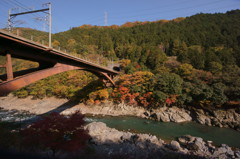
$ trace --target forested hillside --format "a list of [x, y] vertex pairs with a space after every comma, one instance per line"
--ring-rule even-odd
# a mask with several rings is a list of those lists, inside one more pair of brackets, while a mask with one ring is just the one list
[[[54, 42], [80, 54], [87, 53], [91, 53], [91, 51], [95, 51], [108, 57], [114, 57], [128, 59], [134, 62], [138, 62], [142, 66], [146, 66], [153, 69], [154, 65], [151, 60], [151, 57], [156, 57], [160, 59], [155, 61], [161, 61], [161, 57], [158, 57], [158, 54], [165, 54], [169, 56], [178, 56], [179, 61], [191, 63], [195, 68], [204, 69], [208, 69], [210, 61], [217, 61], [223, 64], [240, 64], [240, 60], [236, 60], [239, 56], [240, 33], [239, 24], [240, 11], [238, 10], [228, 12], [225, 14], [200, 14], [185, 18], [180, 18], [170, 21], [162, 20], [155, 22], [148, 22], [142, 23], [138, 22], [134, 23], [126, 23], [125, 25], [121, 26], [100, 27], [88, 25], [70, 29], [69, 31], [55, 34], [54, 38], [59, 40]], [[198, 58], [197, 62], [193, 58]], [[194, 53], [194, 57], [190, 55]], [[210, 55], [213, 59], [209, 59]]]
[[[116, 61], [120, 63], [124, 73], [117, 82], [117, 87], [113, 89], [100, 89], [93, 92], [89, 91], [86, 96], [89, 103], [100, 103], [106, 100], [112, 100], [116, 102], [123, 101], [133, 105], [142, 105], [146, 107], [168, 105], [176, 105], [180, 106], [189, 105], [209, 106], [234, 105], [239, 105], [240, 95], [240, 10], [234, 10], [226, 13], [208, 14], [199, 14], [189, 17], [183, 18], [179, 18], [169, 21], [165, 20], [161, 20], [153, 22], [141, 22], [127, 23], [121, 26], [111, 26], [103, 27], [87, 25], [76, 27], [64, 32], [58, 33], [53, 35], [53, 45], [55, 48], [60, 47], [67, 50], [71, 53], [78, 54], [82, 56], [88, 56], [97, 54]], [[65, 86], [69, 80], [73, 85], [72, 88], [59, 89], [54, 82], [54, 90], [52, 86], [42, 91], [40, 96], [56, 96], [76, 99], [79, 96], [78, 91], [84, 86], [78, 87], [73, 84], [71, 79], [76, 83], [84, 79], [73, 77], [73, 73], [66, 73], [58, 76], [64, 76]], [[29, 95], [34, 95], [38, 94], [37, 88], [44, 88], [39, 83], [32, 85], [15, 93], [22, 97]], [[54, 76], [45, 80], [45, 84], [52, 83], [51, 80], [57, 80]], [[47, 38], [43, 35], [39, 36], [39, 40]], [[58, 82], [61, 82], [63, 78], [59, 78]], [[35, 90], [33, 94], [31, 90]], [[69, 90], [64, 92], [63, 90]]]

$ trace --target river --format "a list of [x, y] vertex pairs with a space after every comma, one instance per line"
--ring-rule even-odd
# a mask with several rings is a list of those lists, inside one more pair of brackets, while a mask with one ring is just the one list
[[[160, 138], [166, 141], [170, 141], [184, 135], [190, 135], [200, 137], [204, 139], [204, 140], [208, 140], [213, 141], [214, 144], [218, 145], [222, 144], [226, 144], [232, 147], [236, 147], [240, 148], [240, 132], [227, 128], [211, 127], [195, 123], [195, 122], [180, 123], [166, 122], [166, 123], [134, 117], [120, 116], [116, 117], [106, 116], [86, 116], [85, 119], [88, 123], [93, 121], [102, 122], [106, 123], [108, 127], [115, 128], [119, 130], [128, 131], [139, 133], [145, 133], [155, 135]], [[22, 111], [13, 110], [9, 111], [3, 110], [0, 109], [0, 121], [11, 122], [20, 122], [18, 121], [24, 122], [29, 121], [27, 122], [32, 122], [38, 119], [35, 115]]]
[[227, 128], [211, 127], [203, 125], [193, 122], [182, 123], [164, 122], [166, 123], [133, 117], [114, 117], [106, 116], [102, 117], [98, 116], [98, 117], [89, 116], [85, 118], [87, 122], [91, 122], [95, 121], [102, 122], [106, 123], [108, 127], [115, 128], [119, 130], [130, 131], [140, 133], [145, 133], [155, 135], [160, 138], [166, 141], [170, 141], [184, 135], [190, 135], [200, 137], [204, 139], [204, 140], [208, 140], [213, 141], [214, 145], [226, 144], [232, 147], [236, 147], [240, 148], [240, 132]]

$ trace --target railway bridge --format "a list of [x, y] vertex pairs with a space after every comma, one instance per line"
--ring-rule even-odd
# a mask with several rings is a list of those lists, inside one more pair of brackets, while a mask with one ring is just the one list
[[[6, 75], [0, 75], [0, 79], [4, 81], [0, 85], [0, 96], [4, 96], [13, 91], [19, 89], [32, 83], [50, 76], [63, 72], [71, 70], [83, 70], [88, 71], [94, 74], [100, 78], [107, 86], [114, 85], [113, 77], [119, 73], [113, 70], [85, 60], [80, 58], [75, 57], [60, 51], [40, 44], [15, 35], [7, 32], [3, 30], [0, 30], [0, 56], [6, 56], [6, 63], [0, 64], [0, 68], [1, 67], [6, 69]], [[39, 67], [25, 70], [16, 72], [13, 72], [12, 65], [12, 57], [37, 62], [39, 63]]]

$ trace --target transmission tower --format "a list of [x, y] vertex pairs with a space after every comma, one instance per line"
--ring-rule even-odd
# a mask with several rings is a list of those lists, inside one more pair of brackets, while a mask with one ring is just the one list
[[[46, 14], [47, 14], [47, 18], [44, 19], [47, 21], [49, 28], [49, 47], [53, 47], [51, 45], [52, 37], [51, 39], [52, 27], [52, 14], [51, 3], [47, 3], [43, 5], [48, 7], [47, 8], [36, 10], [32, 10], [23, 12], [15, 13], [11, 13], [12, 9], [9, 9], [8, 14], [8, 31], [11, 32], [13, 27], [13, 19], [18, 16], [21, 15], [31, 14], [33, 13], [42, 12]], [[47, 11], [49, 12], [46, 12]]]
[[108, 14], [105, 10], [104, 15], [104, 25], [107, 26], [108, 24]]

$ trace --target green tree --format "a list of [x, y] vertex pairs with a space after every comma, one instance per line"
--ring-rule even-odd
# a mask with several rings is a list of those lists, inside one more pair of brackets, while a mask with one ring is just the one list
[[190, 60], [190, 64], [192, 64], [194, 68], [201, 69], [203, 69], [205, 65], [205, 59], [204, 55], [202, 51], [202, 47], [200, 46], [190, 46], [188, 49], [188, 56]]
[[206, 100], [210, 100], [211, 96], [212, 98], [213, 92], [212, 88], [203, 82], [199, 80], [197, 80], [193, 83], [195, 84], [192, 84], [193, 87], [191, 89], [190, 94], [192, 97], [194, 102], [199, 104], [202, 101]]
[[193, 70], [194, 70], [192, 65], [190, 64], [181, 64], [177, 70], [177, 72], [181, 77], [186, 78], [192, 75], [193, 74]]
[[161, 91], [169, 95], [180, 95], [182, 92], [182, 85], [183, 81], [181, 77], [179, 75], [172, 73], [162, 73], [164, 74], [159, 74], [155, 75], [154, 80], [154, 90], [157, 91]]
[[225, 94], [224, 93], [226, 86], [222, 83], [216, 83], [212, 85], [213, 91], [212, 98], [211, 96], [211, 101], [215, 104], [220, 105], [224, 104], [227, 100], [227, 98]]
[[223, 68], [223, 67], [220, 63], [216, 62], [212, 61], [214, 62], [210, 62], [208, 70], [212, 72], [213, 74], [217, 74], [221, 72]]
[[167, 57], [165, 53], [160, 49], [156, 47], [152, 48], [147, 60], [146, 64], [150, 69], [154, 70], [161, 66], [164, 62], [165, 61], [167, 60]]
[[156, 106], [164, 106], [165, 104], [165, 102], [168, 97], [169, 96], [165, 93], [161, 91], [154, 91], [152, 96], [154, 100], [154, 101], [153, 105]]

